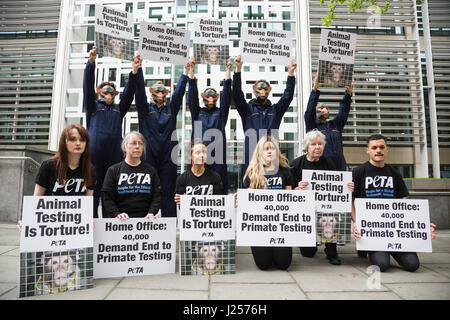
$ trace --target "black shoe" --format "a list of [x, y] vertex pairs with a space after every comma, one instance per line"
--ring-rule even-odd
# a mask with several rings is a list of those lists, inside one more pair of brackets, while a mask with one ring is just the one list
[[357, 253], [359, 257], [366, 258], [367, 256], [367, 251], [363, 251], [357, 250]]
[[339, 257], [337, 256], [339, 255], [332, 256], [328, 256], [327, 254], [326, 258], [328, 259], [330, 264], [335, 265], [341, 265], [341, 261]]

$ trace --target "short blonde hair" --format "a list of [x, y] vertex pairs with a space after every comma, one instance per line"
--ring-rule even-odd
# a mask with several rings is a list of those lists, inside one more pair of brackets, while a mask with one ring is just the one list
[[322, 139], [323, 141], [324, 147], [326, 143], [326, 136], [320, 131], [316, 129], [310, 130], [312, 131], [307, 132], [302, 142], [302, 146], [303, 152], [305, 152], [306, 154], [309, 144], [318, 137]]

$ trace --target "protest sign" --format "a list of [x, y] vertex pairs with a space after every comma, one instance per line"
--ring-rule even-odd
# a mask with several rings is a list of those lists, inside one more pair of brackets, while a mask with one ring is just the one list
[[94, 278], [102, 278], [158, 274], [171, 273], [175, 273], [176, 235], [176, 218], [159, 218], [155, 219], [137, 218], [133, 218], [128, 220], [110, 219], [95, 219], [94, 246]]
[[227, 60], [229, 56], [229, 48], [228, 35], [229, 31], [228, 24], [228, 20], [224, 19], [217, 19], [205, 17], [200, 18], [194, 18], [193, 31], [193, 44], [194, 58], [198, 64], [226, 65]]
[[402, 199], [367, 199], [355, 198], [356, 221], [356, 225], [361, 237], [357, 242], [357, 250], [382, 251], [411, 252], [432, 252], [429, 209], [428, 204], [428, 200]]
[[190, 31], [184, 29], [174, 28], [158, 24], [152, 24], [142, 20], [140, 28], [140, 33], [139, 50], [141, 58], [144, 59], [159, 62], [185, 65], [189, 59]]
[[102, 5], [96, 4], [95, 7], [95, 43], [97, 47], [97, 51], [99, 58], [107, 56], [122, 59], [133, 60], [134, 52], [134, 18], [131, 13], [107, 7]]
[[351, 208], [352, 194], [347, 184], [352, 181], [352, 172], [338, 171], [312, 170], [302, 170], [302, 180], [310, 182], [309, 183], [305, 190], [310, 190], [314, 192], [315, 201], [317, 205], [317, 212], [351, 212]]
[[242, 61], [250, 63], [277, 65], [282, 65], [286, 66], [290, 65], [292, 57], [291, 54], [291, 50], [293, 46], [292, 41], [292, 32], [290, 31], [261, 29], [251, 28], [243, 26], [241, 29], [240, 52], [241, 52]]
[[181, 195], [180, 218], [180, 265], [180, 275], [231, 274], [235, 273], [235, 205], [234, 196], [216, 195]]
[[93, 210], [93, 202], [92, 197], [78, 196], [47, 196], [43, 197], [31, 196], [25, 196], [23, 202], [22, 225], [20, 252], [31, 252], [55, 250], [67, 250], [81, 248], [92, 247], [93, 243], [92, 214]]
[[284, 190], [268, 190], [238, 189], [237, 234], [237, 246], [275, 246], [279, 247], [302, 246], [316, 246], [316, 225], [314, 207], [314, 195], [312, 191]]
[[75, 290], [93, 288], [93, 228], [92, 224], [93, 198], [82, 196], [25, 196], [23, 201], [22, 224], [20, 247], [19, 297], [50, 294]]
[[353, 74], [354, 61], [356, 50], [356, 43], [357, 35], [353, 33], [350, 33], [327, 29], [322, 29], [320, 46], [319, 51], [319, 83], [329, 84], [340, 87], [351, 85]]
[[181, 195], [180, 218], [180, 240], [206, 241], [227, 240], [235, 239], [235, 219], [234, 197], [222, 195], [218, 196], [210, 195], [206, 196], [194, 195]]

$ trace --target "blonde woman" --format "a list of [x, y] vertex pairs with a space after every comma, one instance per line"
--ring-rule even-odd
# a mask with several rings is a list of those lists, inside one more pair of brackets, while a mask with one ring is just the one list
[[[291, 189], [293, 183], [288, 160], [280, 152], [278, 141], [270, 136], [263, 136], [259, 141], [254, 151], [250, 162], [244, 176], [244, 187], [252, 189]], [[284, 271], [290, 266], [292, 258], [292, 247], [251, 247], [255, 263], [261, 270], [266, 270], [273, 266]]]

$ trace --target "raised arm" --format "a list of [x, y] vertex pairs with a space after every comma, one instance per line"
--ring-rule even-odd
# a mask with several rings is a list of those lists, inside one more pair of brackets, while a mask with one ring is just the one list
[[346, 90], [342, 99], [340, 102], [340, 106], [339, 111], [335, 118], [333, 120], [340, 131], [342, 132], [347, 121], [349, 115], [351, 103], [351, 99], [353, 90], [354, 83], [353, 85], [353, 81], [351, 85], [346, 87]]
[[180, 77], [178, 81], [174, 91], [171, 98], [171, 106], [172, 104], [174, 114], [173, 115], [175, 118], [180, 109], [188, 80], [188, 76], [187, 75], [190, 69], [190, 66], [191, 60], [186, 63], [184, 72]]
[[129, 110], [131, 106], [135, 94], [136, 88], [136, 82], [138, 69], [141, 68], [142, 58], [141, 60], [138, 52], [133, 59], [132, 66], [132, 72], [130, 72], [128, 80], [123, 92], [123, 94], [119, 104], [120, 113], [123, 118]]
[[231, 76], [232, 60], [228, 58], [226, 69], [226, 78], [223, 83], [223, 89], [221, 98], [220, 103], [220, 113], [221, 113], [224, 125], [227, 123], [231, 101]]
[[135, 102], [138, 113], [139, 114], [145, 114], [145, 111], [148, 103], [147, 102], [147, 96], [145, 92], [145, 83], [143, 75], [142, 67], [139, 67], [137, 71], [136, 78]]
[[294, 95], [295, 85], [295, 79], [294, 72], [297, 66], [297, 65], [294, 59], [293, 58], [290, 65], [288, 68], [288, 75], [286, 84], [286, 88], [282, 96], [278, 102], [274, 106], [277, 118], [281, 119], [292, 101]]
[[195, 59], [192, 59], [191, 61], [189, 78], [188, 80], [189, 84], [188, 93], [188, 100], [191, 116], [192, 121], [194, 121], [198, 120], [198, 116], [200, 111], [199, 97], [198, 93], [197, 80], [195, 77], [194, 71], [195, 67]]
[[242, 92], [241, 75], [242, 67], [243, 63], [239, 54], [235, 60], [236, 68], [235, 72], [233, 76], [233, 81], [232, 96], [235, 102], [237, 110], [241, 117], [242, 118], [246, 117], [249, 107], [246, 101], [243, 91]]
[[307, 110], [305, 111], [304, 118], [305, 122], [306, 132], [308, 132], [315, 128], [316, 128], [316, 122], [315, 124], [316, 116], [316, 108], [319, 100], [320, 94], [319, 88], [322, 84], [318, 82], [318, 72], [315, 77], [314, 85], [309, 98], [307, 106]]
[[96, 108], [95, 105], [95, 101], [97, 97], [95, 90], [95, 61], [97, 54], [97, 47], [93, 46], [89, 53], [89, 59], [85, 66], [83, 84], [83, 104], [86, 114], [87, 128], [89, 128], [90, 120], [91, 115], [95, 112]]

